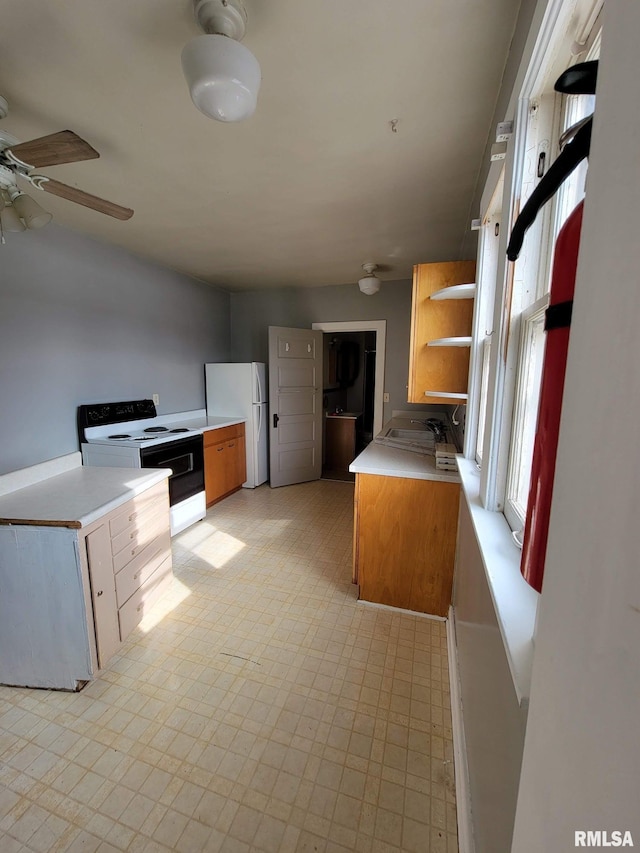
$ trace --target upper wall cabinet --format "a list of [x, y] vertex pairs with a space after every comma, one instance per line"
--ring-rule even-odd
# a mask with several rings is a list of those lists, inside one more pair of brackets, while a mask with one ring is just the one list
[[431, 401], [450, 403], [466, 402], [475, 286], [475, 261], [464, 261], [414, 265], [408, 395], [408, 402], [425, 404]]

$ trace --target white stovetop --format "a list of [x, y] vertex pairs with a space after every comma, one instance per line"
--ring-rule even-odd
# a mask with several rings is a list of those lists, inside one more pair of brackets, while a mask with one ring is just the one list
[[[126, 447], [148, 447], [182, 439], [210, 430], [245, 422], [244, 418], [228, 416], [207, 416], [205, 409], [156, 416], [158, 417], [85, 428], [86, 443], [93, 444], [120, 445]], [[147, 427], [165, 426], [169, 430], [176, 428], [186, 428], [189, 432], [173, 433], [169, 432], [151, 433], [143, 433]], [[125, 434], [131, 437], [127, 439], [113, 439], [108, 437], [115, 434]]]

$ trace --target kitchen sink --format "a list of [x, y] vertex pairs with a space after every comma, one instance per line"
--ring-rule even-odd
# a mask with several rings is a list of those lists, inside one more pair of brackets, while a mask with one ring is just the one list
[[375, 437], [374, 441], [385, 446], [409, 451], [426, 455], [434, 456], [436, 446], [435, 437], [432, 431], [429, 430], [417, 429], [388, 428], [384, 433]]
[[387, 438], [407, 440], [413, 443], [430, 444], [434, 444], [434, 436], [433, 432], [425, 430], [399, 429], [392, 428], [387, 431], [383, 437]]

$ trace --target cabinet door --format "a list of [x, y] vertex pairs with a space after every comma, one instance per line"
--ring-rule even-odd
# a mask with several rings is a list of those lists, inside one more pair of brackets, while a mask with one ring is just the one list
[[[431, 294], [443, 288], [457, 284], [470, 283], [475, 280], [475, 261], [421, 264], [414, 267], [408, 392], [408, 402], [425, 404], [434, 398], [425, 397], [425, 390], [466, 394], [468, 389], [469, 347], [427, 347], [428, 342], [436, 339], [452, 337], [463, 337], [471, 335], [474, 299], [434, 301], [430, 299]], [[460, 403], [459, 399], [450, 399], [443, 393], [442, 397], [435, 398], [439, 402]]]
[[357, 537], [357, 572], [361, 599], [445, 617], [450, 604], [454, 565], [460, 488], [458, 484], [425, 480], [358, 474]]
[[227, 472], [226, 474], [227, 457], [226, 448], [227, 442], [222, 441], [216, 444], [212, 444], [205, 448], [205, 485], [206, 503], [208, 507], [226, 493], [226, 486]]
[[326, 417], [325, 444], [325, 466], [327, 470], [340, 471], [348, 471], [349, 465], [355, 457], [356, 418]]
[[246, 469], [246, 447], [244, 435], [240, 435], [227, 443], [228, 458], [227, 469], [228, 480], [227, 481], [227, 491], [232, 491], [240, 488], [247, 478]]
[[208, 507], [228, 494], [240, 488], [246, 480], [246, 455], [245, 432], [244, 424], [239, 424], [205, 433], [205, 483], [206, 503]]
[[108, 524], [107, 522], [91, 532], [85, 537], [90, 579], [99, 667], [103, 668], [108, 660], [118, 649], [120, 642], [114, 574], [111, 551], [111, 541]]

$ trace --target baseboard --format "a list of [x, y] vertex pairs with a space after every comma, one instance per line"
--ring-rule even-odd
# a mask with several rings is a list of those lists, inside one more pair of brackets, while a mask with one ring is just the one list
[[446, 622], [450, 685], [453, 741], [458, 832], [458, 845], [459, 853], [475, 853], [466, 746], [464, 729], [456, 643], [454, 608], [450, 607], [449, 616]]
[[[416, 617], [439, 621], [446, 622], [448, 618], [440, 616], [393, 606], [376, 602], [372, 602], [358, 598], [357, 603], [358, 605], [385, 610], [394, 613], [400, 613]], [[352, 582], [357, 583], [357, 581]]]

